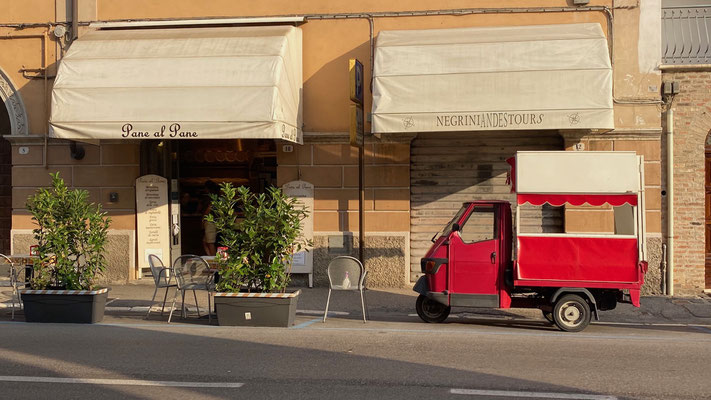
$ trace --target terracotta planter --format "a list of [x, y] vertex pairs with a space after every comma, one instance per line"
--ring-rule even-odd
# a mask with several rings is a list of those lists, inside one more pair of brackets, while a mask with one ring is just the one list
[[220, 292], [216, 293], [214, 299], [219, 325], [224, 326], [251, 326], [274, 327], [288, 327], [294, 324], [297, 303], [301, 290], [291, 293], [224, 293]]
[[73, 323], [97, 323], [103, 320], [106, 301], [108, 294], [108, 288], [96, 290], [24, 290], [20, 291], [22, 301], [24, 305], [25, 321], [30, 322]]

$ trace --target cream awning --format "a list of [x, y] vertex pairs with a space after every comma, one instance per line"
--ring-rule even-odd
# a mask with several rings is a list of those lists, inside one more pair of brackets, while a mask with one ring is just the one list
[[381, 31], [377, 38], [374, 70], [372, 127], [374, 133], [442, 131], [571, 129], [613, 129], [612, 72], [606, 39], [599, 24], [565, 24], [557, 25], [394, 31]]
[[298, 143], [302, 142], [302, 41], [300, 28], [285, 26], [101, 30], [89, 32], [73, 43], [60, 64], [52, 94], [51, 119], [51, 137], [79, 140], [135, 138], [189, 138], [193, 139], [248, 138], [283, 139]]

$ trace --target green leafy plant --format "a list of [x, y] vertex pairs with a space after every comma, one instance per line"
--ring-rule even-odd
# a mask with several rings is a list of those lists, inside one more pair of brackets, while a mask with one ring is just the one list
[[[210, 214], [206, 216], [206, 220], [214, 223], [222, 239], [222, 245], [227, 247], [226, 257], [218, 257], [218, 271], [220, 279], [217, 285], [217, 291], [236, 292], [243, 290], [261, 292], [284, 292], [291, 279], [290, 268], [293, 254], [311, 244], [300, 238], [301, 222], [309, 213], [298, 205], [295, 199], [287, 197], [279, 188], [271, 187], [265, 193], [255, 194], [245, 187], [235, 187], [228, 183], [223, 183], [219, 195], [211, 195], [212, 205]], [[241, 221], [237, 220], [237, 207], [243, 210], [245, 218]]]
[[38, 226], [33, 232], [38, 245], [38, 257], [34, 266], [34, 276], [30, 285], [34, 289], [60, 288], [70, 290], [85, 290], [93, 288], [97, 275], [105, 270], [106, 264], [104, 253], [110, 220], [98, 205], [88, 202], [88, 194], [87, 190], [68, 189], [58, 172], [51, 174], [52, 182], [51, 188], [42, 188], [28, 199], [27, 206]]

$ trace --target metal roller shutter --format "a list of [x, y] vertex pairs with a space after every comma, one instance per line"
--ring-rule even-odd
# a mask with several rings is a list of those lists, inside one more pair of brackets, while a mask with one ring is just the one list
[[[432, 244], [431, 239], [459, 210], [463, 202], [477, 200], [507, 200], [514, 203], [515, 199], [506, 181], [508, 166], [505, 160], [514, 155], [516, 151], [531, 150], [563, 150], [563, 140], [557, 133], [545, 132], [463, 132], [459, 133], [440, 132], [436, 133], [420, 133], [411, 143], [411, 252], [411, 280], [421, 275], [419, 261]], [[555, 231], [561, 229], [563, 223], [562, 210], [545, 207], [522, 212], [522, 225], [528, 225], [526, 231]]]

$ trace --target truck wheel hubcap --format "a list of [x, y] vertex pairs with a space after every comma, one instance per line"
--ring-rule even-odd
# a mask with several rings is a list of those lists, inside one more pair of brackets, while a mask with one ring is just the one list
[[564, 305], [561, 309], [562, 320], [569, 325], [576, 325], [580, 321], [582, 313], [575, 304], [568, 303]]

